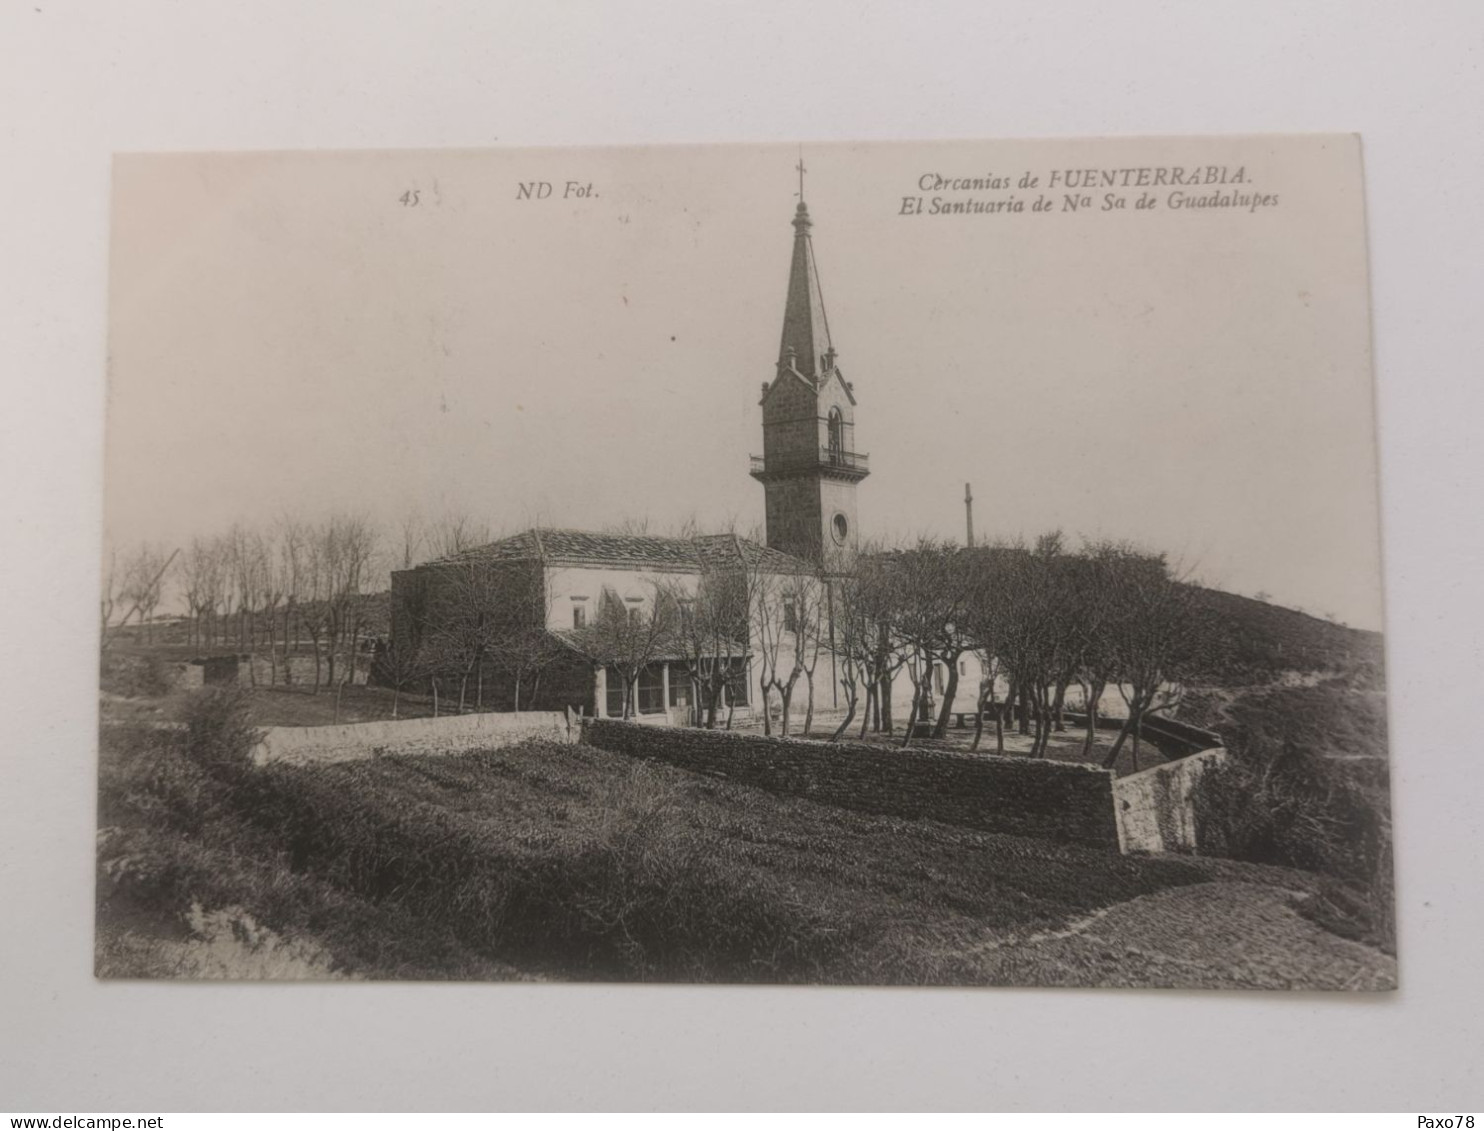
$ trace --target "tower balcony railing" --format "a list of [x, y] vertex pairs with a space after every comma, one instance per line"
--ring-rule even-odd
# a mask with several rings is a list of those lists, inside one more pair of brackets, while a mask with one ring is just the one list
[[782, 474], [817, 469], [835, 469], [859, 475], [869, 474], [869, 455], [826, 446], [818, 448], [817, 456], [811, 457], [808, 453], [777, 456], [770, 458], [754, 455], [750, 457], [750, 473], [755, 476], [762, 475]]

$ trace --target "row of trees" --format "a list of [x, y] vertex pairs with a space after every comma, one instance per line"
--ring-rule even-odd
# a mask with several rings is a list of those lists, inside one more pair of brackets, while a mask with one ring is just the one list
[[123, 558], [111, 557], [105, 571], [101, 614], [105, 646], [136, 613], [139, 637], [146, 643], [160, 642], [156, 613], [169, 593], [185, 615], [174, 624], [176, 640], [199, 654], [230, 649], [268, 660], [269, 682], [286, 679], [290, 657], [310, 652], [314, 659], [313, 691], [352, 679], [362, 643], [374, 627], [366, 596], [382, 589], [384, 540], [364, 517], [341, 514], [314, 523], [287, 517], [260, 529], [238, 524], [215, 536], [193, 538], [188, 545], [167, 555], [156, 545], [141, 545]]
[[[862, 725], [891, 733], [890, 684], [904, 670], [913, 687], [911, 716], [900, 738], [905, 746], [919, 732], [942, 737], [961, 695], [959, 659], [973, 653], [983, 674], [977, 687], [968, 689], [976, 719], [975, 748], [980, 744], [985, 719], [994, 721], [997, 750], [1003, 751], [1005, 718], [1010, 714], [1032, 738], [1032, 754], [1044, 754], [1053, 730], [1065, 729], [1064, 710], [1069, 690], [1077, 687], [1086, 710], [1084, 749], [1089, 757], [1095, 745], [1099, 702], [1108, 688], [1116, 688], [1125, 702], [1127, 721], [1107, 755], [1106, 764], [1114, 765], [1126, 740], [1132, 738], [1136, 757], [1144, 721], [1177, 705], [1185, 677], [1199, 666], [1210, 639], [1195, 589], [1174, 574], [1165, 558], [1115, 542], [1097, 542], [1069, 552], [1060, 534], [1050, 534], [1031, 547], [1004, 544], [965, 548], [931, 542], [859, 555], [853, 570], [833, 580], [834, 650], [840, 661], [848, 711], [835, 736], [840, 737], [862, 709]], [[934, 670], [945, 673], [940, 705], [932, 711]]]
[[[316, 658], [315, 689], [354, 673], [343, 670], [371, 632], [385, 632], [384, 618], [369, 607], [366, 597], [381, 593], [388, 571], [413, 566], [426, 558], [453, 555], [495, 538], [492, 528], [463, 514], [449, 513], [432, 520], [413, 514], [391, 529], [379, 529], [361, 515], [339, 514], [315, 522], [289, 516], [259, 527], [238, 523], [218, 535], [194, 537], [187, 545], [170, 549], [158, 543], [141, 543], [122, 553], [115, 548], [105, 561], [100, 608], [102, 640], [106, 648], [132, 622], [140, 640], [152, 644], [167, 639], [201, 652], [231, 648], [269, 659], [271, 680], [277, 681], [289, 655], [312, 652]], [[171, 620], [167, 637], [157, 613], [173, 606], [185, 615]]]

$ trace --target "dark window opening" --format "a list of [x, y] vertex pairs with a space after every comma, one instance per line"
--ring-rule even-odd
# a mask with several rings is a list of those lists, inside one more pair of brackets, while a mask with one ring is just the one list
[[745, 659], [738, 659], [731, 662], [726, 675], [726, 692], [728, 701], [738, 707], [747, 707], [749, 703], [749, 694], [750, 686], [747, 676], [747, 664]]
[[623, 678], [616, 669], [609, 667], [605, 671], [606, 683], [606, 716], [618, 718], [623, 716], [624, 694]]
[[653, 664], [642, 669], [639, 676], [637, 688], [637, 703], [639, 712], [645, 714], [662, 713], [665, 709], [663, 680], [663, 664]]

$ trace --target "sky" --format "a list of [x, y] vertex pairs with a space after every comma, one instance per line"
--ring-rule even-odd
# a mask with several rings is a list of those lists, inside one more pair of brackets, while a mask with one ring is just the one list
[[[536, 525], [594, 528], [645, 518], [658, 531], [692, 518], [703, 528], [760, 527], [764, 491], [748, 474], [748, 454], [761, 452], [760, 383], [774, 377], [797, 199], [799, 148], [772, 146], [118, 156], [114, 169], [105, 505], [109, 543], [182, 545], [230, 526], [353, 511], [393, 530], [406, 514], [464, 513], [501, 531]], [[978, 538], [1116, 537], [1164, 551], [1205, 583], [1378, 629], [1382, 619], [1364, 209], [1356, 138], [1229, 138], [805, 145], [806, 195], [832, 340], [857, 397], [855, 447], [870, 453], [872, 473], [859, 488], [862, 538], [964, 537], [963, 484], [972, 482]], [[1171, 209], [1169, 185], [1147, 189], [1157, 207], [1134, 210], [1143, 188], [1086, 189], [1093, 203], [1068, 212], [1056, 170], [1242, 167], [1247, 182], [1219, 190], [1278, 198], [1257, 208]], [[930, 216], [931, 199], [1021, 202], [1025, 211]], [[1010, 180], [1007, 189], [923, 190], [938, 176]], [[922, 197], [924, 212], [904, 215], [904, 199]], [[1110, 190], [1127, 207], [1101, 210]]]

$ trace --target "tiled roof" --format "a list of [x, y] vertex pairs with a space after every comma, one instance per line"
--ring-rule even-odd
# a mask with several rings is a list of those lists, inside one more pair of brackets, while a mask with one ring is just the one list
[[705, 567], [709, 569], [735, 568], [739, 563], [739, 554], [748, 566], [767, 572], [788, 573], [812, 568], [806, 562], [793, 556], [739, 536], [724, 534], [697, 537], [692, 540]]
[[542, 560], [553, 564], [642, 567], [699, 572], [735, 568], [744, 560], [751, 568], [783, 573], [809, 569], [808, 564], [792, 556], [730, 534], [699, 536], [687, 539], [641, 535], [597, 533], [562, 529], [534, 529], [433, 562], [434, 565], [454, 562]]

